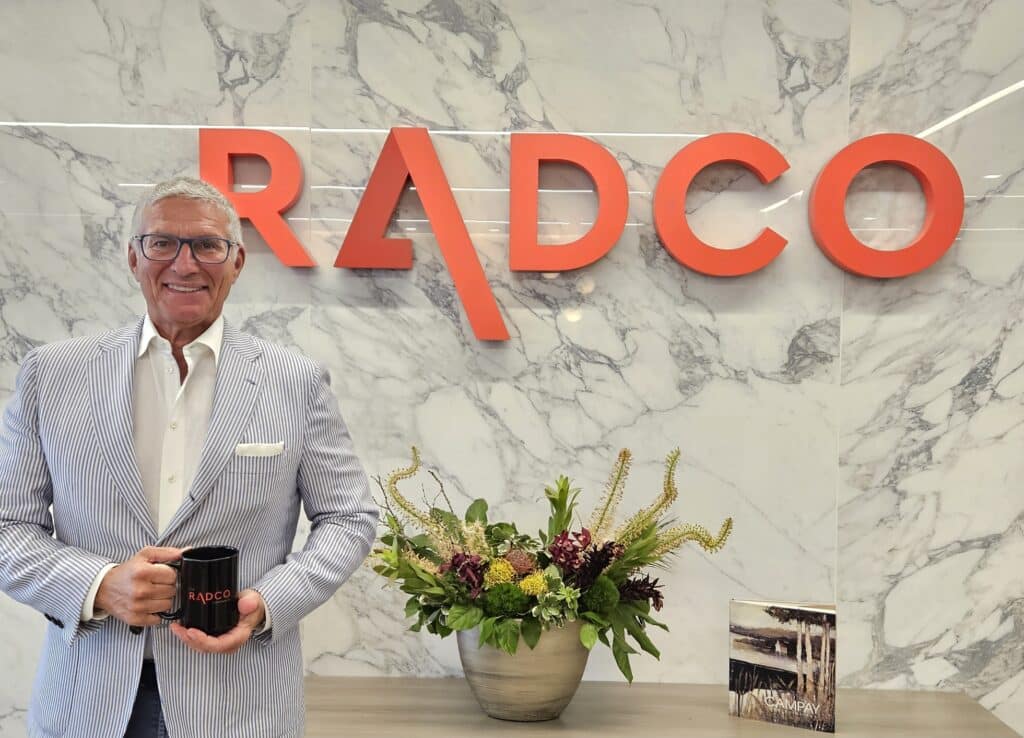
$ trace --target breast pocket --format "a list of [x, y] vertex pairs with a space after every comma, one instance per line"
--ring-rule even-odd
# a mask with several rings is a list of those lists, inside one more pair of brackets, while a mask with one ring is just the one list
[[287, 467], [290, 459], [290, 453], [284, 442], [261, 443], [246, 442], [237, 444], [230, 460], [224, 471], [229, 474], [274, 475]]

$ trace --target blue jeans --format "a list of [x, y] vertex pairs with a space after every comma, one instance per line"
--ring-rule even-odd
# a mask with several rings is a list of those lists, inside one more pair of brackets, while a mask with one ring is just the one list
[[154, 663], [150, 660], [144, 660], [138, 690], [125, 736], [125, 738], [168, 738], [163, 716]]

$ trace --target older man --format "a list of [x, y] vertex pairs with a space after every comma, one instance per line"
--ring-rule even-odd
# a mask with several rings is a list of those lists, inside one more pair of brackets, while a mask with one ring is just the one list
[[[134, 324], [97, 336], [72, 339], [36, 348], [26, 355], [0, 433], [0, 589], [42, 613], [49, 620], [27, 720], [30, 735], [98, 738], [128, 736], [300, 736], [303, 732], [302, 663], [298, 621], [329, 598], [365, 558], [373, 540], [377, 515], [366, 479], [322, 368], [296, 353], [238, 331], [221, 316], [222, 307], [245, 262], [238, 216], [219, 191], [196, 179], [177, 178], [158, 185], [137, 208], [126, 258], [147, 303], [147, 314]], [[239, 550], [239, 625], [219, 638], [174, 623], [164, 628], [156, 613], [172, 609], [176, 574], [169, 565], [187, 548], [202, 545], [232, 546]], [[301, 502], [312, 525], [303, 551], [291, 553]]]

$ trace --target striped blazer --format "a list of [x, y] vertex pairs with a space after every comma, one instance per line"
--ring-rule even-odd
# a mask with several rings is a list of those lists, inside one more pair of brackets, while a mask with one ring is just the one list
[[[229, 545], [240, 549], [239, 586], [261, 592], [273, 625], [232, 655], [204, 654], [187, 649], [164, 625], [153, 629], [153, 649], [165, 719], [170, 736], [257, 738], [304, 734], [303, 668], [298, 621], [327, 600], [361, 563], [372, 545], [377, 517], [366, 477], [329, 386], [329, 377], [314, 361], [225, 325], [209, 431], [189, 493], [162, 535], [151, 520], [133, 451], [132, 406], [133, 372], [142, 326], [142, 322], [97, 336], [66, 340], [34, 349], [24, 358], [0, 431], [0, 590], [43, 613], [49, 621], [28, 713], [28, 733], [35, 737], [118, 738], [125, 733], [138, 683], [145, 641], [116, 618], [80, 623], [80, 611], [93, 579], [105, 564], [126, 560], [145, 546]], [[276, 457], [236, 455], [236, 444], [282, 442], [285, 451]], [[312, 527], [302, 551], [292, 552], [301, 502]]]

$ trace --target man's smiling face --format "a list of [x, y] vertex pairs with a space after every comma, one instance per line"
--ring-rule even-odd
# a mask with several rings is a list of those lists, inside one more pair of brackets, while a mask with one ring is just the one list
[[[129, 265], [143, 292], [150, 318], [162, 335], [169, 339], [180, 336], [187, 342], [200, 335], [220, 314], [224, 303], [245, 262], [245, 250], [240, 244], [232, 247], [225, 262], [221, 264], [207, 264], [196, 261], [189, 247], [183, 245], [174, 261], [152, 261], [143, 256], [137, 245], [129, 245]], [[184, 238], [209, 235], [230, 240], [228, 215], [212, 203], [184, 197], [167, 197], [149, 206], [143, 214], [140, 234], [160, 234]]]

